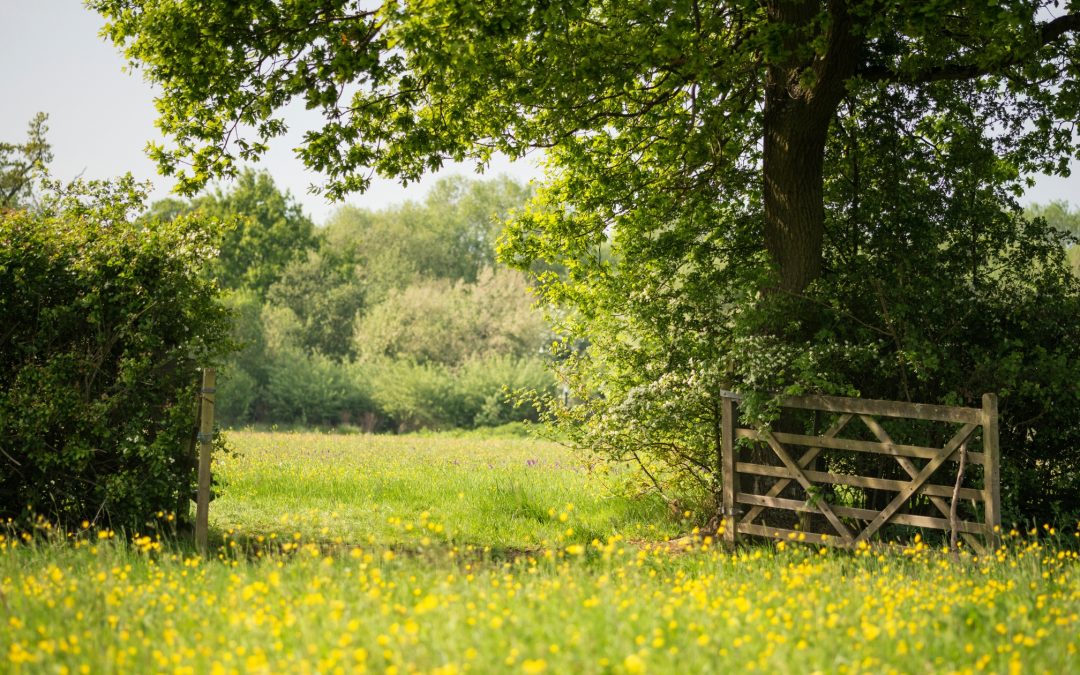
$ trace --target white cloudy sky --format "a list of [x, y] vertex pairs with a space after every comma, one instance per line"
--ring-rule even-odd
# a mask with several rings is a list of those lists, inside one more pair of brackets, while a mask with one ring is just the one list
[[[139, 76], [123, 72], [124, 62], [115, 49], [97, 35], [103, 22], [99, 16], [83, 7], [80, 0], [0, 0], [0, 141], [19, 141], [24, 137], [27, 123], [37, 111], [47, 112], [55, 160], [51, 168], [56, 178], [69, 179], [81, 174], [87, 178], [109, 178], [130, 171], [138, 178], [152, 180], [155, 186], [154, 199], [166, 196], [172, 184], [157, 175], [153, 165], [143, 152], [146, 142], [159, 136], [154, 126], [153, 91]], [[270, 171], [280, 187], [290, 191], [317, 222], [322, 222], [336, 207], [307, 192], [309, 184], [321, 182], [319, 176], [306, 170], [292, 152], [304, 128], [305, 116], [302, 110], [288, 117], [293, 133], [277, 141], [259, 166]], [[368, 192], [348, 201], [375, 209], [407, 199], [421, 199], [432, 179], [404, 188], [392, 181], [378, 180]], [[1074, 175], [1069, 178], [1041, 177], [1024, 201], [1044, 202], [1059, 198], [1080, 204], [1080, 164], [1074, 163]], [[532, 162], [511, 163], [504, 161], [493, 164], [488, 174], [504, 172], [524, 181], [540, 176]], [[470, 166], [448, 168], [443, 172], [472, 173]]]

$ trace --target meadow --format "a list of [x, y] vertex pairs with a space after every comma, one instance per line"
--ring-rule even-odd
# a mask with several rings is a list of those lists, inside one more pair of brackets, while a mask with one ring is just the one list
[[623, 475], [588, 463], [561, 446], [532, 440], [232, 432], [235, 454], [216, 460], [220, 495], [211, 505], [214, 551], [208, 559], [155, 533], [169, 529], [169, 513], [148, 531], [125, 536], [90, 526], [79, 532], [57, 533], [43, 523], [35, 532], [5, 532], [0, 548], [0, 658], [10, 673], [166, 672], [171, 673], [412, 673], [632, 673], [763, 672], [774, 673], [1075, 672], [1080, 659], [1080, 562], [1075, 551], [1078, 532], [1007, 531], [1002, 548], [985, 559], [952, 556], [917, 540], [902, 548], [840, 551], [792, 543], [748, 543], [728, 552], [708, 537], [687, 538], [693, 524], [658, 500], [624, 496]]

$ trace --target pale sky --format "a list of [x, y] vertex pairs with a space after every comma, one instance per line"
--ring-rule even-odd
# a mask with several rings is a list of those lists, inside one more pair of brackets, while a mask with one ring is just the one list
[[[55, 156], [51, 169], [56, 179], [69, 180], [81, 174], [84, 178], [112, 178], [130, 171], [139, 180], [151, 180], [156, 188], [151, 199], [166, 197], [173, 184], [159, 175], [144, 153], [146, 142], [160, 137], [154, 125], [153, 90], [139, 75], [123, 72], [124, 62], [116, 49], [97, 35], [104, 21], [97, 14], [84, 8], [80, 0], [0, 0], [0, 139], [9, 142], [22, 142], [29, 121], [39, 110], [49, 114], [49, 136]], [[304, 168], [291, 149], [298, 144], [306, 122], [319, 119], [301, 109], [286, 116], [292, 133], [277, 140], [257, 168], [268, 170], [280, 188], [290, 191], [318, 224], [338, 207], [308, 193], [308, 185], [322, 182], [320, 176]], [[367, 193], [350, 197], [347, 202], [375, 209], [410, 199], [421, 199], [435, 178], [430, 177], [405, 189], [390, 180], [376, 180]], [[1071, 178], [1041, 177], [1025, 197], [1025, 201], [1044, 202], [1061, 199], [1080, 204], [1080, 163], [1074, 161]], [[534, 161], [511, 163], [504, 159], [493, 163], [486, 175], [506, 173], [524, 183], [541, 175]], [[446, 168], [442, 173], [473, 174], [471, 165]]]
[[[104, 19], [83, 7], [81, 0], [0, 0], [0, 107], [0, 142], [23, 142], [30, 119], [39, 111], [49, 113], [49, 138], [55, 156], [51, 168], [54, 178], [67, 181], [81, 174], [86, 179], [112, 178], [130, 172], [139, 180], [151, 180], [156, 188], [150, 199], [167, 198], [174, 182], [158, 175], [154, 163], [143, 153], [148, 140], [161, 138], [154, 124], [153, 88], [137, 73], [124, 73], [125, 62], [115, 47], [97, 35]], [[302, 204], [306, 213], [319, 225], [339, 206], [307, 192], [310, 184], [323, 182], [319, 174], [307, 170], [291, 150], [301, 141], [305, 122], [318, 122], [319, 116], [300, 107], [286, 116], [291, 133], [274, 141], [270, 151], [255, 168], [267, 169], [280, 189], [287, 190]], [[375, 209], [410, 199], [421, 200], [437, 177], [430, 177], [404, 188], [394, 181], [377, 179], [366, 193], [349, 197], [346, 202]], [[493, 177], [503, 172], [524, 183], [541, 176], [541, 171], [529, 160], [512, 163], [504, 158], [494, 161], [483, 175]], [[457, 173], [475, 176], [473, 165], [457, 165], [444, 169], [439, 175]]]

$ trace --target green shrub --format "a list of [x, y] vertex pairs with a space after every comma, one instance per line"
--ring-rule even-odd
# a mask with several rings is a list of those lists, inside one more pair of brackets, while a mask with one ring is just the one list
[[407, 432], [424, 428], [439, 429], [456, 426], [456, 420], [463, 416], [454, 388], [450, 370], [443, 365], [431, 363], [421, 364], [405, 360], [393, 360], [382, 358], [354, 365], [352, 371], [354, 381], [363, 382], [369, 389], [376, 407], [389, 424], [399, 432]]
[[350, 377], [343, 365], [319, 353], [310, 355], [296, 348], [288, 348], [274, 353], [269, 364], [269, 384], [265, 393], [269, 416], [275, 422], [313, 425], [348, 423], [371, 408], [368, 396], [364, 389]]
[[132, 221], [145, 196], [129, 177], [116, 183], [78, 183], [61, 195], [47, 197], [40, 209], [0, 212], [0, 517], [21, 520], [37, 513], [70, 528], [85, 520], [131, 530], [142, 528], [157, 511], [186, 511], [196, 478], [189, 447], [194, 427], [199, 368], [225, 353], [229, 342], [227, 313], [216, 301], [216, 289], [201, 271], [212, 253], [210, 232], [203, 222], [185, 217], [166, 223]]
[[555, 380], [546, 363], [540, 358], [513, 358], [505, 355], [470, 361], [463, 365], [456, 380], [459, 394], [467, 403], [467, 414], [471, 416], [466, 424], [459, 426], [478, 427], [494, 427], [513, 422], [538, 421], [539, 415], [532, 397], [527, 401], [518, 401], [513, 392], [530, 391], [541, 396], [554, 394]]
[[549, 394], [554, 390], [554, 379], [540, 358], [519, 359], [508, 356], [471, 359], [455, 369], [439, 364], [386, 359], [357, 363], [352, 366], [353, 379], [367, 388], [379, 413], [399, 432], [427, 429], [471, 428], [479, 426], [497, 426], [512, 422], [538, 419], [538, 413], [531, 404], [517, 405], [512, 392], [527, 389]]
[[551, 335], [541, 313], [532, 306], [534, 299], [524, 274], [505, 268], [482, 268], [475, 283], [452, 282], [446, 278], [420, 281], [401, 290], [391, 291], [386, 299], [356, 319], [353, 338], [356, 355], [362, 361], [386, 357], [440, 364], [455, 368], [470, 360], [502, 355], [521, 357], [538, 355], [551, 341]]
[[260, 389], [256, 380], [250, 373], [234, 362], [220, 372], [218, 377], [215, 418], [219, 424], [233, 426], [252, 421], [256, 407], [260, 399]]

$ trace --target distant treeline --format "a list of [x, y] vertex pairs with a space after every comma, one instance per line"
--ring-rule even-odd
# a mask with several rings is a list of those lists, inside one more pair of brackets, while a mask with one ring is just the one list
[[1075, 275], [1080, 276], [1080, 244], [1076, 243], [1080, 240], [1080, 208], [1072, 208], [1068, 201], [1056, 200], [1046, 204], [1033, 204], [1024, 211], [1028, 218], [1043, 218], [1052, 228], [1069, 235], [1074, 239], [1068, 243], [1068, 257]]
[[438, 182], [423, 203], [410, 203], [380, 211], [344, 206], [322, 227], [316, 227], [290, 196], [278, 191], [269, 175], [247, 171], [229, 191], [218, 190], [190, 201], [166, 200], [154, 203], [148, 216], [168, 219], [193, 210], [221, 221], [219, 254], [212, 271], [235, 318], [235, 338], [241, 349], [221, 368], [217, 414], [223, 424], [353, 425], [369, 431], [488, 426], [537, 417], [530, 405], [515, 405], [513, 390], [552, 391], [556, 384], [545, 363], [551, 336], [522, 273], [498, 266], [494, 248], [504, 218], [528, 198], [528, 189], [504, 177], [482, 182], [452, 177]]

